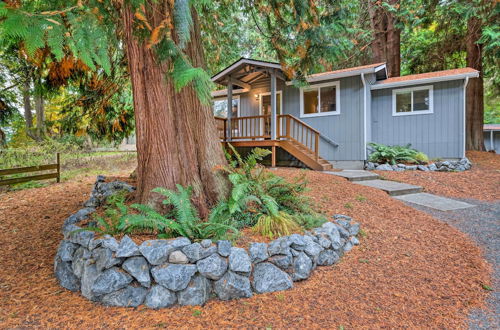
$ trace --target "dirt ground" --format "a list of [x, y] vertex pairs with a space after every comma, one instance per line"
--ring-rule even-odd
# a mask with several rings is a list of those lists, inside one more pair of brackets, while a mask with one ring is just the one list
[[[26, 327], [51, 328], [157, 328], [161, 327], [198, 328], [240, 327], [281, 328], [392, 328], [465, 328], [469, 309], [483, 306], [487, 293], [483, 286], [490, 285], [490, 267], [482, 258], [480, 249], [459, 231], [374, 189], [352, 184], [341, 178], [308, 170], [310, 193], [320, 208], [329, 214], [342, 213], [352, 216], [361, 223], [364, 234], [360, 246], [356, 247], [333, 267], [319, 267], [307, 281], [295, 283], [292, 290], [255, 296], [251, 298], [227, 302], [212, 300], [202, 307], [180, 307], [156, 311], [143, 308], [134, 309], [103, 307], [60, 287], [53, 276], [53, 259], [62, 236], [60, 230], [64, 219], [77, 210], [89, 194], [94, 179], [86, 178], [41, 188], [0, 194], [0, 324], [0, 328]], [[298, 170], [282, 169], [276, 172], [287, 177], [297, 175]]]
[[470, 198], [488, 201], [500, 200], [500, 155], [488, 152], [480, 152], [468, 151], [467, 156], [473, 164], [472, 170], [462, 172], [433, 172], [411, 171], [398, 172], [384, 171], [375, 171], [384, 178], [391, 180], [422, 186], [426, 192], [432, 193], [445, 196], [459, 198]]

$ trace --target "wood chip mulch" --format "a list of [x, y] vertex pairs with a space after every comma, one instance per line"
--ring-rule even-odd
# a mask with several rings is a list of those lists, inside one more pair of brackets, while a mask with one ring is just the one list
[[[157, 311], [145, 309], [107, 308], [91, 302], [60, 287], [53, 276], [53, 260], [61, 235], [60, 229], [65, 217], [76, 211], [88, 196], [94, 178], [52, 185], [42, 188], [0, 194], [0, 328], [127, 328], [179, 327], [184, 328], [256, 327], [287, 328], [401, 328], [464, 328], [469, 309], [483, 306], [486, 292], [481, 285], [490, 285], [490, 267], [481, 256], [480, 250], [461, 232], [374, 189], [352, 184], [341, 178], [308, 170], [311, 193], [317, 204], [330, 214], [339, 213], [348, 214], [360, 222], [365, 233], [360, 245], [343, 257], [340, 263], [332, 267], [319, 267], [307, 282], [295, 282], [293, 290], [255, 296], [251, 298], [227, 302], [212, 300], [202, 307], [180, 307]], [[298, 175], [298, 170], [282, 169], [276, 173], [287, 176]]]
[[500, 155], [495, 153], [485, 152], [470, 151], [466, 154], [473, 164], [472, 169], [464, 172], [433, 172], [411, 171], [398, 172], [384, 171], [374, 171], [385, 179], [417, 185], [424, 187], [425, 192], [455, 198], [470, 198], [488, 201], [500, 201]]

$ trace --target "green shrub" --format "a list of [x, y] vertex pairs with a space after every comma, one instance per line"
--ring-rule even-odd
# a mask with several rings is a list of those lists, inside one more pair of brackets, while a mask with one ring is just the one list
[[423, 153], [411, 148], [409, 144], [405, 146], [389, 146], [381, 144], [375, 143], [369, 143], [369, 145], [371, 152], [369, 157], [369, 161], [373, 162], [382, 163], [388, 163], [394, 165], [398, 163], [415, 163], [420, 164], [428, 162], [428, 157]]
[[277, 236], [282, 236], [289, 235], [294, 232], [301, 231], [301, 227], [297, 223], [290, 215], [285, 212], [279, 212], [276, 214], [272, 214], [270, 215], [264, 214], [260, 216], [256, 224], [253, 228], [254, 230], [264, 236], [268, 237], [272, 239]]

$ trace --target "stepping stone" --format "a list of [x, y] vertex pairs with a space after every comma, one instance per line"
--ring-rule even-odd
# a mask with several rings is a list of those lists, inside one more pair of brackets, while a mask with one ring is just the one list
[[379, 189], [384, 191], [388, 193], [389, 195], [394, 196], [419, 193], [423, 190], [422, 187], [418, 186], [386, 180], [369, 180], [367, 181], [359, 181], [354, 183]]
[[327, 171], [323, 173], [325, 173], [338, 176], [343, 177], [349, 180], [350, 181], [357, 181], [374, 180], [380, 177], [379, 176], [379, 175], [375, 173], [369, 171], [359, 170], [344, 170], [342, 171], [335, 172]]
[[416, 204], [435, 209], [442, 211], [448, 211], [474, 207], [475, 205], [435, 195], [426, 193], [418, 193], [414, 194], [409, 194], [395, 197], [396, 199]]

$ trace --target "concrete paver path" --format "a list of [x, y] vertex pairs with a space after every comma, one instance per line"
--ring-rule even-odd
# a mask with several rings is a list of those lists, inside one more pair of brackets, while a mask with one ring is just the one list
[[324, 172], [326, 173], [334, 175], [343, 177], [349, 180], [350, 181], [362, 181], [378, 179], [379, 175], [375, 173], [369, 171], [361, 170], [342, 170], [344, 171], [334, 172]]
[[414, 194], [410, 194], [393, 197], [395, 198], [404, 201], [432, 208], [437, 210], [444, 211], [457, 210], [476, 206], [471, 204], [444, 197], [426, 193], [416, 193]]
[[367, 181], [358, 181], [353, 183], [376, 188], [382, 190], [386, 192], [392, 196], [397, 196], [409, 194], [418, 193], [424, 189], [422, 187], [408, 184], [402, 183], [386, 180], [369, 180]]

